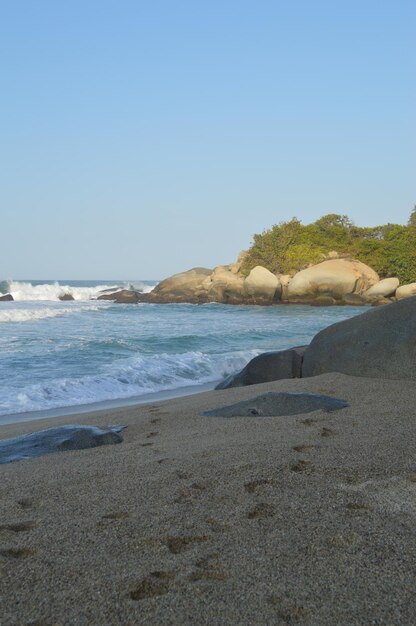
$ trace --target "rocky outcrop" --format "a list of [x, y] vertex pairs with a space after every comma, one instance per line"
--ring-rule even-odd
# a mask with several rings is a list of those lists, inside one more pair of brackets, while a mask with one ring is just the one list
[[286, 350], [269, 352], [263, 353], [252, 359], [239, 373], [230, 376], [216, 386], [216, 389], [225, 389], [235, 387], [245, 386], [277, 380], [293, 378], [299, 378], [301, 374], [302, 358], [307, 346], [301, 346]]
[[0, 296], [0, 301], [14, 301], [14, 299], [12, 295], [8, 293], [9, 294], [1, 295]]
[[331, 372], [341, 372], [349, 375], [391, 379], [416, 379], [416, 297], [410, 297], [386, 306], [378, 307], [360, 315], [335, 324], [325, 329], [316, 335], [305, 352], [301, 375], [305, 377]]
[[117, 303], [136, 303], [141, 301], [142, 293], [132, 290], [123, 289], [121, 290], [109, 293], [103, 293], [102, 295], [98, 296], [97, 300], [108, 300], [113, 301]]
[[142, 294], [141, 300], [160, 303], [178, 302], [191, 303], [207, 302], [207, 296], [208, 286], [206, 281], [211, 276], [212, 272], [210, 269], [197, 267], [187, 271], [176, 274], [162, 281], [148, 294]]
[[249, 303], [251, 300], [257, 304], [262, 303], [267, 304], [271, 304], [281, 299], [282, 287], [278, 277], [262, 266], [255, 266], [244, 281], [244, 292]]
[[340, 302], [346, 294], [361, 294], [380, 280], [376, 272], [366, 265], [358, 261], [343, 259], [334, 259], [325, 261], [301, 271], [296, 274], [289, 283], [287, 291], [289, 301], [296, 302], [305, 302], [310, 301], [320, 296], [329, 296]]
[[363, 293], [363, 298], [369, 302], [394, 295], [399, 285], [399, 278], [392, 277], [380, 281], [376, 283], [368, 289]]
[[[131, 298], [122, 300], [159, 303], [192, 303], [201, 304], [211, 302], [230, 304], [245, 304], [268, 305], [280, 302], [309, 304], [317, 306], [330, 306], [336, 304], [347, 304], [357, 306], [379, 302], [384, 304], [386, 298], [392, 297], [398, 285], [398, 278], [391, 278], [380, 281], [376, 272], [368, 266], [345, 255], [338, 255], [335, 251], [329, 254], [330, 258], [300, 271], [294, 275], [275, 275], [263, 266], [255, 266], [246, 277], [243, 271], [243, 263], [246, 252], [240, 253], [237, 262], [227, 265], [219, 265], [212, 270], [204, 268], [196, 268], [176, 274], [160, 282], [151, 293], [138, 294], [137, 299]], [[112, 294], [98, 297], [120, 301]], [[413, 290], [413, 285], [408, 285], [409, 290]]]
[[240, 274], [230, 270], [228, 266], [217, 266], [214, 270], [210, 277], [206, 281], [204, 285], [207, 289], [207, 300], [210, 302], [218, 302], [226, 304], [241, 304], [244, 300], [244, 279]]
[[400, 287], [396, 289], [395, 296], [398, 301], [399, 300], [413, 296], [416, 296], [416, 281], [415, 283], [411, 283]]

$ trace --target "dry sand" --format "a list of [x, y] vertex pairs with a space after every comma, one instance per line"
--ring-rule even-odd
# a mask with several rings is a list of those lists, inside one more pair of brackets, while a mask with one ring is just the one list
[[[346, 625], [365, 624], [406, 625], [415, 624], [416, 514], [416, 382], [372, 380], [330, 373], [314, 378], [284, 381], [196, 395], [157, 403], [0, 427], [1, 438], [60, 424], [127, 425], [122, 444], [65, 453], [0, 466], [1, 511], [0, 548], [1, 586], [0, 625], [56, 625], [275, 624]], [[200, 412], [275, 390], [320, 392], [348, 400], [350, 407], [333, 413], [316, 412], [288, 417], [201, 417]]]

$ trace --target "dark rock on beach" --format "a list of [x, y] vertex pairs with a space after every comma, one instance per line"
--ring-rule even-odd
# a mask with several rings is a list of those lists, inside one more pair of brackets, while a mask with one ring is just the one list
[[355, 376], [392, 379], [416, 379], [416, 297], [410, 297], [386, 306], [377, 307], [357, 316], [332, 325], [317, 334], [305, 352], [302, 373], [304, 377], [318, 375], [329, 372], [338, 372]]
[[302, 359], [307, 346], [299, 346], [287, 350], [268, 352], [259, 355], [251, 360], [239, 373], [230, 376], [216, 386], [216, 389], [227, 389], [227, 388], [244, 386], [273, 381], [282, 379], [297, 378], [301, 376]]
[[52, 428], [13, 438], [0, 440], [0, 464], [3, 464], [45, 455], [50, 453], [91, 448], [104, 445], [120, 443], [124, 440], [119, 433], [124, 427], [116, 426], [106, 429], [90, 426], [65, 425], [60, 427]]
[[9, 294], [1, 295], [0, 296], [0, 301], [14, 301], [14, 299], [12, 295], [8, 293]]
[[347, 401], [319, 394], [309, 393], [273, 392], [269, 392], [251, 399], [204, 412], [203, 416], [232, 417], [236, 417], [240, 416], [253, 417], [261, 416], [268, 417], [293, 415], [306, 413], [318, 410], [329, 412], [341, 409], [349, 406]]

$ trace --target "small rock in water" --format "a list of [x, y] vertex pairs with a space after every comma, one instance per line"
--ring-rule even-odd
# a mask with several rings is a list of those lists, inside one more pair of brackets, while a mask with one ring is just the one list
[[318, 410], [322, 410], [327, 412], [341, 409], [350, 405], [344, 400], [335, 398], [319, 394], [309, 393], [277, 392], [270, 392], [261, 395], [249, 400], [203, 412], [204, 416], [232, 417], [239, 416], [282, 416], [300, 414], [306, 413]]
[[74, 425], [66, 425], [8, 439], [0, 440], [0, 464], [3, 464], [53, 453], [70, 450], [77, 450], [112, 444], [121, 443], [123, 439], [119, 432], [126, 427], [117, 425], [104, 430], [94, 426]]

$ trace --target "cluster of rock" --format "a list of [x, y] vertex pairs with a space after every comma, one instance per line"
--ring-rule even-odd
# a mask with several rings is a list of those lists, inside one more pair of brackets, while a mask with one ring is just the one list
[[416, 380], [416, 297], [402, 298], [391, 306], [368, 310], [362, 314], [329, 326], [316, 335], [309, 346], [304, 346], [282, 351], [264, 353], [256, 357], [240, 372], [227, 378], [218, 385], [218, 389], [249, 385], [283, 379], [307, 377], [333, 372], [338, 372], [355, 376], [389, 379], [409, 379]]
[[346, 258], [332, 258], [300, 271], [293, 276], [285, 275], [276, 275], [261, 266], [254, 267], [246, 277], [241, 271], [243, 256], [241, 255], [236, 263], [225, 266], [218, 266], [213, 270], [202, 268], [194, 268], [188, 271], [176, 274], [160, 282], [151, 293], [138, 295], [138, 301], [145, 301], [157, 303], [200, 303], [215, 302], [227, 304], [247, 304], [268, 305], [281, 302], [320, 305], [344, 304], [359, 305], [385, 303], [416, 294], [416, 283], [400, 287], [398, 278], [389, 278], [380, 280], [378, 275], [373, 269], [361, 262]]
[[[241, 253], [236, 263], [217, 266], [213, 270], [199, 267], [176, 274], [162, 281], [149, 293], [142, 293], [133, 289], [109, 290], [103, 291], [97, 299], [125, 303], [149, 302], [154, 303], [191, 303], [200, 304], [212, 302], [227, 304], [245, 304], [268, 305], [279, 303], [298, 303], [325, 306], [340, 304], [356, 305], [383, 304], [416, 295], [416, 283], [400, 286], [398, 278], [393, 277], [380, 280], [378, 274], [370, 267], [359, 261], [348, 258], [331, 258], [291, 275], [274, 274], [264, 267], [256, 265], [247, 276], [241, 270], [245, 252]], [[62, 293], [59, 300], [73, 300], [71, 293]], [[13, 300], [12, 294], [0, 295], [0, 300]]]

